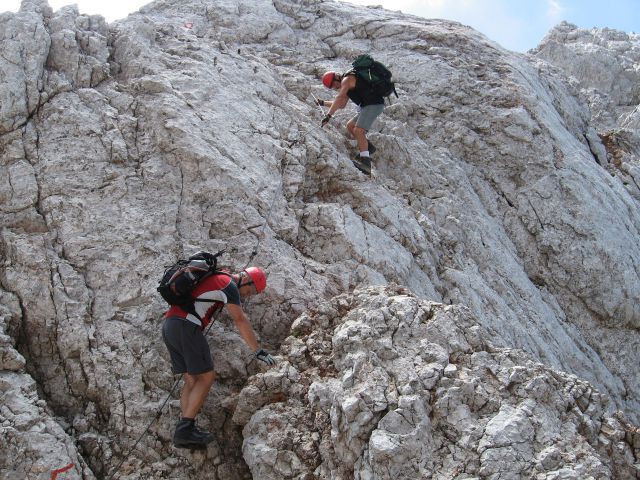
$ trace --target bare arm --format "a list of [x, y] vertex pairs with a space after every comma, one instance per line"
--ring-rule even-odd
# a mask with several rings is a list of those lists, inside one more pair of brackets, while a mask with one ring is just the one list
[[252, 351], [256, 351], [258, 348], [258, 343], [253, 329], [248, 318], [240, 305], [231, 304], [227, 304], [227, 309], [235, 324], [242, 338]]
[[[337, 110], [344, 108], [346, 106], [349, 99], [347, 94], [349, 90], [355, 88], [356, 78], [352, 75], [346, 75], [342, 80], [340, 89], [334, 100], [330, 103], [329, 107], [328, 115], [333, 116]], [[325, 102], [328, 104], [330, 102]]]

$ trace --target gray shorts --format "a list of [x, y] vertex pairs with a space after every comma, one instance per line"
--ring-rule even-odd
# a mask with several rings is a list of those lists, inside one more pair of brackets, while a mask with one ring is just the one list
[[353, 117], [350, 121], [355, 121], [357, 127], [359, 127], [367, 131], [371, 128], [376, 118], [381, 114], [384, 109], [384, 104], [375, 104], [373, 105], [368, 105], [360, 109], [357, 115]]
[[208, 372], [213, 370], [213, 362], [208, 344], [200, 327], [189, 321], [179, 317], [169, 317], [164, 320], [162, 331], [163, 339], [170, 355], [173, 370], [174, 374], [188, 373], [192, 375], [196, 375]]

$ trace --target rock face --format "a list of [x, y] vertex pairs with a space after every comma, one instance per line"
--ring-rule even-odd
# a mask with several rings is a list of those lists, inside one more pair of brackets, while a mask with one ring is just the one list
[[[619, 108], [613, 93], [596, 116], [586, 78], [573, 79], [537, 55], [514, 55], [462, 25], [326, 1], [157, 1], [113, 26], [68, 6], [54, 13], [44, 0], [24, 0], [19, 13], [0, 15], [0, 379], [1, 477], [29, 478], [73, 463], [65, 478], [429, 478], [632, 478], [640, 441], [633, 423], [640, 421], [640, 259], [638, 197], [631, 180], [636, 159], [637, 109]], [[179, 412], [171, 374], [158, 323], [165, 306], [154, 290], [164, 267], [185, 254], [226, 247], [229, 266], [262, 265], [269, 273], [269, 289], [245, 305], [264, 346], [280, 354], [277, 368], [262, 372], [227, 318], [220, 319], [209, 333], [218, 379], [198, 421], [219, 436], [207, 452], [191, 453], [171, 448], [170, 437]], [[318, 81], [325, 69], [346, 70], [353, 55], [368, 51], [392, 68], [400, 97], [387, 107], [370, 135], [377, 147], [372, 180], [361, 175], [349, 162], [354, 146], [344, 135], [344, 124], [355, 111], [351, 106], [320, 130], [321, 111], [311, 97], [331, 98]], [[637, 66], [638, 38], [627, 35], [625, 57]], [[627, 91], [627, 73], [611, 77], [611, 92]], [[626, 129], [626, 136], [604, 134], [608, 128]]]
[[562, 23], [552, 30], [531, 53], [552, 63], [561, 69], [576, 82], [583, 96], [591, 108], [593, 124], [597, 129], [607, 150], [607, 158], [611, 164], [610, 173], [619, 176], [623, 184], [636, 199], [640, 199], [640, 72], [638, 68], [640, 64], [640, 35], [608, 29], [598, 29], [584, 30], [567, 23]]
[[[399, 289], [378, 287], [335, 298], [311, 314], [302, 315], [292, 326], [292, 336], [286, 339], [281, 349], [284, 359], [276, 369], [253, 376], [240, 394], [233, 420], [244, 425], [243, 452], [254, 478], [443, 478], [633, 478], [637, 471], [631, 466], [634, 458], [633, 440], [640, 434], [622, 419], [603, 416], [607, 401], [585, 381], [534, 362], [518, 350], [494, 348], [488, 341], [487, 332], [477, 324], [466, 308], [418, 300]], [[277, 404], [259, 405], [270, 399], [277, 399]]]

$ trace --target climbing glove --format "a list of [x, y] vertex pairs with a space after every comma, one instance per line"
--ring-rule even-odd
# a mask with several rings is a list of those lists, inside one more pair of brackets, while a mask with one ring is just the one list
[[262, 361], [268, 365], [275, 365], [275, 359], [268, 353], [266, 351], [262, 349], [258, 349], [254, 354], [258, 360]]
[[326, 114], [323, 118], [321, 122], [321, 127], [324, 127], [329, 121], [332, 117], [330, 114]]

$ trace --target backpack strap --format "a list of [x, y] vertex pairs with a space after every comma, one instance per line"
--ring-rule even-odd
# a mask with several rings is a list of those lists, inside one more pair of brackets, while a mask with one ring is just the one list
[[[200, 315], [196, 312], [195, 307], [195, 301], [199, 302], [214, 303], [220, 302], [220, 300], [212, 299], [200, 298], [192, 299], [189, 303], [179, 306], [184, 309], [187, 313], [191, 314], [197, 318], [200, 322], [204, 324], [204, 321]], [[215, 274], [220, 274], [228, 276], [232, 281], [233, 279], [232, 274], [228, 272], [221, 270], [210, 270], [200, 279], [199, 283], [203, 281], [209, 277]]]
[[[204, 322], [203, 318], [199, 315], [195, 309], [195, 304], [196, 300], [195, 299], [188, 304], [179, 306], [189, 314], [191, 314], [197, 318], [201, 323], [205, 323]], [[220, 300], [208, 299], [198, 299], [197, 302], [202, 302], [215, 303], [220, 302]]]

